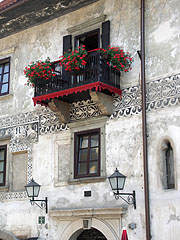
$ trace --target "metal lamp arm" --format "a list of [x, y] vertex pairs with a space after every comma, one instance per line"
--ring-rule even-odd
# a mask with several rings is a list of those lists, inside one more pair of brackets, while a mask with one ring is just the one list
[[[34, 198], [30, 200], [31, 205], [35, 205], [34, 204], [41, 208], [42, 209], [46, 209], [46, 213], [48, 213], [48, 201], [46, 196], [45, 200], [34, 200]], [[36, 203], [39, 202], [40, 202], [40, 204]]]
[[[124, 200], [127, 204], [132, 205], [132, 204], [134, 205], [134, 209], [136, 209], [136, 198], [135, 191], [132, 192], [134, 193], [120, 193], [118, 190], [117, 194], [115, 191], [114, 193], [115, 199], [118, 200], [120, 198]], [[127, 196], [127, 199], [126, 199], [123, 197], [121, 196]]]

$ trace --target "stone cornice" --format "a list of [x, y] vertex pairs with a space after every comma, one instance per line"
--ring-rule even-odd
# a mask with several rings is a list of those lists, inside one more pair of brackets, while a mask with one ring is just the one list
[[50, 210], [49, 215], [51, 217], [57, 218], [61, 220], [72, 220], [86, 218], [93, 218], [91, 217], [102, 218], [111, 219], [120, 218], [122, 214], [124, 214], [127, 210], [127, 208], [126, 207], [123, 207], [119, 208], [97, 208], [79, 209], [74, 209], [56, 210]]
[[82, 23], [69, 28], [66, 30], [70, 33], [73, 33], [78, 31], [82, 29], [86, 29], [91, 26], [94, 25], [98, 24], [99, 23], [103, 23], [101, 22], [105, 21], [106, 17], [106, 15], [101, 15], [101, 16], [94, 18], [91, 19], [87, 21]]

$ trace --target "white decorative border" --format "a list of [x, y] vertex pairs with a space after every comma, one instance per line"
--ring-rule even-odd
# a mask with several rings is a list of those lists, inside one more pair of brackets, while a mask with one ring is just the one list
[[[146, 109], [148, 111], [150, 111], [175, 105], [179, 103], [180, 93], [180, 74], [177, 74], [172, 76], [160, 79], [155, 81], [149, 82], [146, 85], [146, 104], [147, 102]], [[129, 116], [140, 113], [141, 111], [141, 90], [140, 86], [135, 86], [123, 90], [122, 96], [122, 100], [118, 97], [114, 97], [114, 113], [112, 117], [110, 118], [116, 118]]]

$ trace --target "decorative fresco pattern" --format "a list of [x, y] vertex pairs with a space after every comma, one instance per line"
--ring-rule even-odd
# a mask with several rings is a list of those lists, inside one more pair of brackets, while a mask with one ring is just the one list
[[0, 201], [8, 200], [19, 199], [23, 199], [27, 198], [27, 196], [26, 192], [1, 192], [0, 195]]
[[69, 129], [67, 128], [69, 127], [65, 124], [61, 124], [58, 118], [55, 113], [51, 112], [50, 113], [50, 109], [47, 113], [48, 114], [41, 114], [39, 117], [39, 133], [40, 135], [50, 133], [54, 133], [60, 131]]
[[[172, 76], [160, 79], [155, 81], [149, 82], [146, 85], [146, 94], [147, 92], [146, 99], [147, 100], [146, 109], [148, 111], [155, 110], [169, 106], [175, 105], [179, 103], [180, 91], [180, 74], [177, 74]], [[140, 113], [141, 111], [141, 90], [140, 86], [135, 86], [123, 90], [122, 96], [122, 100], [118, 97], [114, 97], [114, 113], [112, 117], [110, 118], [118, 118], [124, 116], [124, 117]]]
[[[32, 147], [33, 143], [37, 142], [40, 135], [52, 133], [56, 133], [70, 128], [65, 124], [61, 124], [56, 114], [45, 107], [37, 107], [34, 112], [23, 113], [16, 116], [12, 116], [0, 119], [0, 139], [10, 139], [10, 148], [11, 152], [28, 151], [27, 169], [28, 183], [32, 177], [32, 171], [33, 167], [32, 164], [33, 156]], [[146, 107], [147, 111], [155, 110], [178, 104], [180, 97], [180, 74], [176, 74], [176, 75], [150, 82], [146, 84], [147, 98], [147, 103]], [[114, 97], [114, 112], [110, 119], [130, 116], [136, 114], [141, 113], [141, 91], [140, 86], [134, 86], [123, 90], [122, 98]], [[70, 104], [70, 120], [75, 121], [100, 116], [101, 112], [97, 105], [90, 100]], [[27, 197], [25, 192], [0, 192], [0, 200], [22, 199]]]
[[[38, 136], [43, 134], [52, 133], [68, 129], [67, 125], [60, 123], [56, 115], [47, 108], [43, 107], [40, 109], [35, 110], [37, 111], [22, 114], [15, 116], [0, 119], [0, 140], [6, 139], [10, 139], [10, 150], [13, 154], [15, 152], [26, 151], [28, 152], [27, 167], [27, 182], [31, 181], [32, 175], [32, 167], [33, 169], [32, 162], [33, 155], [32, 148], [32, 144], [38, 141]], [[0, 192], [0, 201], [7, 200], [20, 199], [27, 198], [26, 192]]]
[[101, 115], [101, 111], [97, 105], [91, 100], [86, 100], [88, 101], [83, 101], [75, 103], [72, 103], [70, 107], [70, 119], [71, 121], [75, 121], [98, 116]]

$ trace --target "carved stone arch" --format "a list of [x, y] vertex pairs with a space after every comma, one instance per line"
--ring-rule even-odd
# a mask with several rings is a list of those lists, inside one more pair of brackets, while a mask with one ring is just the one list
[[[115, 231], [106, 221], [98, 219], [99, 218], [92, 218], [92, 222], [91, 227], [92, 227], [100, 231], [107, 239], [108, 240], [119, 240], [119, 239]], [[83, 231], [83, 221], [82, 219], [71, 222], [68, 226], [67, 226], [63, 233], [61, 237], [59, 237], [59, 240], [75, 240], [78, 235]]]
[[0, 239], [5, 240], [18, 240], [17, 236], [16, 238], [15, 235], [9, 232], [0, 230]]
[[[158, 166], [159, 174], [156, 175], [161, 177], [159, 177], [160, 185], [161, 185], [163, 189], [167, 189], [165, 175], [165, 165], [164, 152], [168, 145], [169, 143], [173, 151], [173, 155], [174, 175], [174, 180], [175, 182], [176, 176], [176, 171], [175, 173], [176, 165], [176, 157], [177, 159], [176, 147], [174, 143], [174, 140], [170, 137], [166, 135], [159, 139], [158, 148]], [[176, 183], [174, 182], [175, 184], [176, 187]]]

